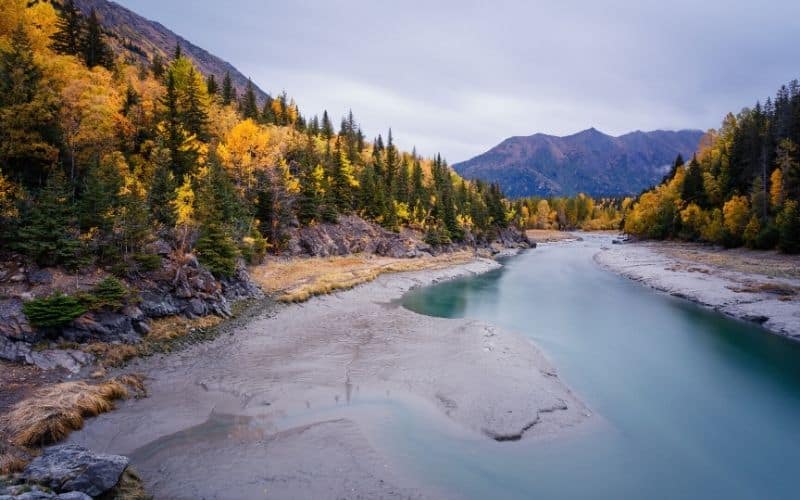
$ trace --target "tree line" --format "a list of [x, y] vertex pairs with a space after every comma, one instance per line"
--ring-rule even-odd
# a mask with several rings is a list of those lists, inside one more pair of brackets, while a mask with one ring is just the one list
[[533, 229], [571, 230], [578, 229], [590, 231], [595, 230], [615, 230], [620, 228], [625, 215], [633, 203], [633, 199], [629, 197], [607, 197], [596, 199], [582, 193], [571, 197], [530, 197], [513, 201], [513, 216], [515, 224], [522, 228]]
[[192, 250], [218, 275], [231, 275], [238, 255], [258, 262], [267, 251], [282, 252], [294, 227], [337, 221], [341, 215], [357, 215], [395, 231], [407, 225], [421, 230], [432, 245], [473, 238], [488, 238], [511, 221], [511, 208], [498, 186], [464, 180], [455, 174], [440, 156], [427, 159], [398, 149], [391, 131], [368, 142], [351, 111], [335, 128], [327, 112], [307, 119], [285, 93], [258, 101], [252, 81], [243, 89], [236, 89], [229, 75], [203, 75], [178, 45], [169, 57], [154, 53], [145, 66], [112, 51], [95, 12], [85, 16], [68, 0], [58, 12], [49, 3], [12, 0], [0, 6], [0, 244], [45, 265], [60, 265], [73, 269], [93, 263], [128, 269], [150, 266], [143, 249], [148, 242], [164, 237], [182, 251]]
[[762, 249], [777, 248], [786, 253], [800, 253], [800, 94], [800, 83], [796, 80], [780, 88], [776, 96], [734, 115], [728, 113], [719, 130], [711, 130], [703, 138], [697, 153], [687, 164], [679, 157], [662, 184], [642, 194], [626, 216], [624, 227], [626, 232], [642, 237], [658, 239], [672, 238], [713, 243], [733, 247], [744, 245], [751, 248]]

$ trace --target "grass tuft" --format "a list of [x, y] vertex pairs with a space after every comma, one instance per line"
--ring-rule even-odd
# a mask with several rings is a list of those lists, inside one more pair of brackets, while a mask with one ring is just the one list
[[0, 421], [0, 425], [6, 428], [12, 443], [22, 447], [35, 447], [47, 445], [62, 440], [73, 431], [82, 428], [85, 418], [95, 416], [113, 409], [115, 400], [127, 398], [130, 394], [129, 387], [137, 394], [144, 392], [143, 377], [135, 375], [125, 375], [116, 380], [111, 380], [97, 384], [91, 384], [81, 381], [60, 383], [40, 389], [33, 396], [19, 402]]

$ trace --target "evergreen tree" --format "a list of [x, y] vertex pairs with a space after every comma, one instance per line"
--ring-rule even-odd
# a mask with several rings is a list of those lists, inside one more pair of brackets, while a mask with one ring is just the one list
[[230, 73], [226, 71], [223, 81], [222, 92], [222, 101], [223, 105], [229, 105], [236, 101], [236, 91], [233, 85]]
[[321, 132], [323, 136], [329, 142], [334, 135], [334, 131], [333, 126], [326, 110], [324, 110], [322, 120], [321, 128]]
[[783, 208], [776, 220], [779, 234], [778, 247], [785, 253], [800, 253], [800, 206], [796, 200], [787, 200], [784, 204]]
[[681, 198], [688, 203], [694, 202], [700, 206], [705, 206], [706, 201], [701, 168], [695, 156], [688, 165], [682, 189]]
[[320, 205], [323, 201], [322, 185], [324, 178], [324, 173], [321, 165], [314, 165], [310, 161], [301, 166], [300, 177], [300, 191], [297, 201], [297, 216], [300, 223], [306, 225], [319, 219], [320, 215]]
[[204, 103], [201, 100], [200, 78], [195, 73], [194, 67], [191, 67], [186, 90], [185, 103], [185, 110], [183, 114], [182, 120], [188, 132], [194, 134], [200, 141], [206, 141], [209, 139], [208, 130], [208, 118]]
[[110, 69], [113, 64], [113, 56], [110, 48], [105, 41], [102, 33], [102, 29], [94, 9], [92, 9], [88, 18], [87, 27], [83, 43], [83, 55], [86, 66], [90, 68], [100, 65]]
[[265, 124], [276, 124], [276, 119], [272, 107], [273, 99], [268, 95], [265, 100], [260, 117], [260, 121]]
[[177, 61], [183, 57], [183, 52], [180, 43], [176, 43], [176, 45], [173, 56], [173, 61]]
[[61, 171], [56, 171], [49, 176], [46, 186], [40, 193], [27, 216], [19, 233], [17, 245], [22, 252], [35, 260], [39, 265], [48, 266], [61, 264], [74, 270], [84, 263], [82, 256], [82, 245], [77, 236], [77, 229], [75, 225], [75, 212], [72, 200], [72, 190]]
[[83, 17], [80, 12], [75, 6], [73, 0], [67, 0], [59, 12], [59, 16], [56, 26], [56, 31], [52, 36], [52, 45], [53, 50], [61, 54], [74, 55], [81, 55], [83, 46], [83, 38], [84, 22]]
[[152, 184], [151, 183], [148, 199], [148, 203], [154, 220], [165, 227], [173, 227], [175, 223], [174, 215], [171, 209], [171, 204], [174, 199], [177, 182], [171, 167], [171, 153], [166, 149], [160, 149], [156, 152], [154, 161], [155, 167]]
[[249, 78], [248, 81], [245, 93], [242, 99], [241, 108], [241, 114], [246, 119], [251, 119], [255, 121], [259, 121], [259, 114], [254, 87], [251, 80]]
[[212, 74], [207, 77], [206, 83], [206, 87], [208, 95], [214, 97], [217, 95], [220, 89], [215, 77], [216, 76]]
[[195, 248], [199, 261], [214, 274], [217, 278], [226, 278], [231, 276], [235, 273], [236, 267], [236, 260], [238, 256], [238, 251], [235, 244], [229, 234], [224, 230], [219, 222], [212, 220], [201, 224], [198, 238]]
[[341, 213], [345, 213], [352, 210], [354, 201], [353, 192], [354, 188], [358, 187], [358, 182], [354, 176], [354, 171], [351, 163], [347, 157], [346, 153], [337, 142], [336, 157], [331, 177], [331, 189], [334, 203], [337, 209]]
[[160, 80], [164, 76], [165, 72], [165, 68], [163, 59], [160, 54], [156, 53], [153, 57], [151, 65], [151, 70], [155, 78]]

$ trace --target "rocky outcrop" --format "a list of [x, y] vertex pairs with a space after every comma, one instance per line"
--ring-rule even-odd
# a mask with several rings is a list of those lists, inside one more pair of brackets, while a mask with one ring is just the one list
[[[0, 296], [6, 296], [0, 302], [0, 358], [16, 362], [34, 364], [44, 369], [63, 368], [76, 374], [84, 364], [92, 362], [92, 357], [78, 350], [66, 349], [43, 349], [34, 347], [44, 341], [57, 340], [75, 343], [101, 342], [114, 343], [137, 343], [149, 330], [149, 319], [177, 315], [195, 318], [213, 314], [224, 317], [230, 316], [232, 301], [262, 296], [262, 292], [251, 280], [243, 263], [239, 264], [233, 276], [219, 280], [200, 264], [195, 256], [187, 254], [179, 260], [174, 257], [174, 251], [166, 241], [160, 240], [148, 245], [148, 252], [161, 257], [161, 266], [156, 270], [132, 274], [127, 280], [129, 288], [138, 290], [138, 296], [119, 310], [104, 308], [86, 313], [59, 330], [43, 330], [32, 328], [23, 312], [23, 301], [48, 295], [58, 289], [74, 294], [76, 278], [58, 270], [27, 268], [14, 261], [0, 268]], [[99, 269], [81, 275], [78, 291], [87, 292], [106, 275]]]
[[293, 229], [287, 249], [291, 255], [307, 255], [324, 257], [363, 253], [399, 258], [416, 257], [431, 253], [431, 247], [423, 242], [420, 233], [407, 229], [397, 233], [393, 232], [355, 216], [340, 216], [338, 224], [326, 223]]
[[81, 500], [101, 496], [116, 486], [129, 463], [128, 458], [119, 455], [97, 454], [77, 445], [68, 444], [47, 448], [24, 469], [17, 479], [16, 484], [0, 489], [0, 499], [42, 499]]

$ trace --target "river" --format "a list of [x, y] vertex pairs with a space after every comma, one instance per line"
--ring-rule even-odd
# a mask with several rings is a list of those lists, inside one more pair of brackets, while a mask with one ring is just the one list
[[503, 499], [524, 498], [639, 498], [736, 499], [799, 498], [795, 474], [800, 455], [800, 345], [684, 301], [654, 291], [601, 269], [591, 257], [611, 242], [609, 237], [587, 235], [583, 242], [544, 245], [506, 261], [503, 269], [411, 291], [403, 299], [404, 307], [430, 316], [478, 318], [529, 337], [553, 362], [560, 376], [593, 411], [599, 424], [573, 435], [545, 441], [498, 443], [450, 435], [425, 427], [412, 415], [396, 414], [389, 441], [408, 467], [436, 487], [462, 497]]

